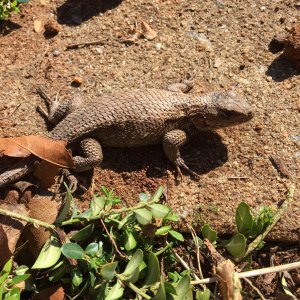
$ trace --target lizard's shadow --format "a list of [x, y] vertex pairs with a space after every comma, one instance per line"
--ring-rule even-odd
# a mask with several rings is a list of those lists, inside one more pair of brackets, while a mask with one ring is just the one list
[[[171, 170], [174, 168], [164, 153], [161, 145], [154, 145], [156, 146], [151, 146], [127, 149], [107, 148], [104, 149], [104, 159], [101, 165], [102, 168], [112, 170], [117, 173], [128, 172], [135, 172], [146, 168], [147, 177], [162, 177], [165, 173], [167, 169]], [[199, 175], [207, 173], [215, 168], [224, 164], [228, 159], [228, 154], [226, 146], [222, 142], [221, 137], [215, 132], [203, 132], [194, 137], [194, 139], [181, 148], [181, 156], [185, 159], [188, 166]]]

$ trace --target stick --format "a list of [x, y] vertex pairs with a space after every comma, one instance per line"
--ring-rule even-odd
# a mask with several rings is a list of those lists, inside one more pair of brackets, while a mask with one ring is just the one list
[[85, 47], [87, 46], [100, 44], [104, 45], [105, 43], [105, 41], [103, 40], [95, 40], [97, 41], [88, 42], [84, 42], [78, 43], [67, 45], [65, 50], [76, 49], [78, 49], [80, 47]]
[[109, 238], [114, 247], [116, 251], [120, 256], [121, 257], [124, 259], [127, 259], [127, 255], [126, 257], [123, 253], [122, 254], [118, 248], [116, 243], [112, 236], [110, 234], [105, 224], [102, 219], [100, 221]]
[[[238, 278], [243, 278], [254, 277], [266, 274], [279, 272], [291, 270], [300, 268], [300, 260], [299, 262], [295, 262], [293, 263], [270, 267], [254, 270], [245, 272], [237, 273]], [[207, 278], [199, 280], [193, 281], [190, 283], [193, 285], [204, 284], [213, 283], [218, 281], [218, 277], [210, 277], [212, 278]]]

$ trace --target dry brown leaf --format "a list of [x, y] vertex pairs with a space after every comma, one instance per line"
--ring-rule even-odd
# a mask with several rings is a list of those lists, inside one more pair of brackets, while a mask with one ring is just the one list
[[34, 176], [38, 179], [39, 179], [41, 186], [47, 188], [51, 187], [55, 182], [55, 178], [59, 173], [61, 169], [61, 168], [56, 165], [53, 165], [53, 164], [46, 161], [42, 161], [38, 166], [34, 172]]
[[234, 269], [234, 265], [230, 260], [226, 260], [217, 265], [216, 269], [216, 273], [218, 276], [218, 281], [220, 289], [222, 295], [222, 299], [226, 300], [230, 300], [234, 299], [237, 300], [241, 300], [242, 298], [240, 291], [241, 291], [241, 285], [239, 280], [236, 275], [235, 277], [234, 275], [235, 271]]
[[42, 290], [37, 294], [34, 295], [32, 299], [35, 300], [46, 300], [44, 299], [51, 300], [63, 300], [65, 297], [64, 290], [62, 286], [60, 285], [56, 285]]
[[142, 19], [141, 23], [142, 33], [146, 39], [151, 40], [153, 40], [157, 35], [156, 31], [151, 28], [149, 24], [148, 24], [144, 21]]
[[58, 166], [66, 168], [70, 168], [74, 166], [71, 153], [66, 148], [66, 141], [56, 141], [40, 136], [20, 136], [22, 137], [10, 138], [0, 138], [0, 152], [7, 156], [14, 157], [26, 157], [32, 154], [42, 159]]
[[39, 33], [43, 31], [44, 29], [44, 25], [42, 21], [37, 19], [38, 20], [34, 20], [34, 31], [37, 33]]
[[[36, 219], [52, 224], [56, 220], [59, 209], [58, 203], [50, 197], [33, 197], [27, 205], [30, 211], [29, 216]], [[22, 233], [22, 237], [28, 241], [27, 247], [34, 259], [36, 259], [41, 249], [50, 236], [50, 232], [42, 227], [36, 227], [29, 223], [25, 228]]]
[[[1, 215], [0, 218], [1, 231], [0, 234], [0, 265], [4, 264], [11, 256], [14, 251], [22, 231], [26, 223], [27, 222], [9, 218], [11, 217]], [[24, 204], [16, 204], [12, 205], [7, 203], [0, 204], [1, 209], [4, 209], [8, 211], [20, 214], [24, 216], [28, 216], [28, 212]]]

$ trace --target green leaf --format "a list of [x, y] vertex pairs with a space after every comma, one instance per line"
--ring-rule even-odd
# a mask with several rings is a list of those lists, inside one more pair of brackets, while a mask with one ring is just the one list
[[[0, 284], [0, 300], [2, 300], [3, 295], [4, 291], [4, 285], [2, 284]], [[0, 11], [0, 20], [1, 18], [1, 10]], [[1, 6], [0, 8], [1, 9]]]
[[138, 268], [141, 263], [142, 263], [143, 259], [143, 251], [141, 249], [137, 249], [131, 258], [126, 267], [124, 272], [122, 274], [125, 276], [127, 276], [131, 274], [134, 270], [134, 269]]
[[20, 298], [20, 289], [18, 288], [14, 288], [11, 290], [9, 290], [7, 294], [6, 294], [4, 299], [7, 300], [19, 300]]
[[81, 247], [81, 246], [75, 243], [65, 243], [61, 248], [61, 250], [64, 256], [68, 258], [75, 259], [82, 259], [84, 256], [84, 251]]
[[133, 218], [134, 214], [132, 212], [128, 214], [119, 222], [118, 227], [119, 230], [128, 222]]
[[170, 212], [164, 219], [164, 220], [168, 220], [173, 222], [177, 222], [179, 220], [179, 216]]
[[164, 235], [168, 233], [171, 229], [173, 227], [170, 225], [166, 225], [168, 226], [164, 226], [156, 230], [155, 235]]
[[169, 294], [177, 295], [177, 293], [175, 287], [169, 282], [165, 281], [164, 284], [166, 292]]
[[29, 269], [26, 265], [22, 265], [18, 267], [17, 267], [14, 272], [15, 272], [16, 275], [24, 275]]
[[76, 242], [82, 241], [88, 238], [93, 232], [94, 228], [94, 224], [92, 223], [88, 225], [74, 234], [70, 239]]
[[209, 300], [210, 298], [210, 290], [206, 288], [204, 291], [197, 291], [196, 294], [196, 300]]
[[85, 252], [86, 254], [92, 257], [98, 256], [97, 255], [100, 248], [100, 245], [97, 243], [91, 243], [86, 247]]
[[124, 289], [118, 280], [117, 283], [111, 288], [109, 292], [105, 298], [105, 300], [114, 300], [118, 299], [122, 297], [124, 292]]
[[159, 287], [156, 294], [152, 299], [153, 300], [165, 300], [167, 299], [166, 296], [165, 283], [163, 279], [163, 277], [161, 277], [161, 279]]
[[240, 233], [237, 233], [232, 237], [228, 243], [226, 243], [225, 248], [232, 256], [239, 258], [243, 256], [245, 252], [246, 246], [246, 239], [244, 235]]
[[80, 270], [78, 269], [72, 269], [71, 275], [72, 283], [75, 287], [81, 286], [79, 285], [81, 284], [83, 280], [83, 276]]
[[63, 222], [66, 218], [70, 210], [71, 205], [72, 195], [69, 189], [67, 189], [67, 193], [63, 207], [60, 212], [55, 222], [55, 223], [59, 223]]
[[134, 210], [135, 215], [137, 220], [139, 224], [144, 225], [145, 225], [151, 222], [152, 218], [152, 213], [148, 210], [146, 208], [142, 208], [140, 209]]
[[125, 278], [126, 276], [126, 281], [128, 281], [132, 283], [134, 283], [138, 280], [140, 272], [140, 268], [139, 267], [140, 265], [143, 261], [143, 251], [140, 249], [138, 249], [133, 255], [126, 267], [124, 272], [122, 274]]
[[19, 275], [14, 277], [9, 281], [7, 285], [10, 286], [12, 286], [28, 279], [31, 275], [32, 274], [26, 274], [22, 275]]
[[140, 201], [145, 202], [149, 200], [150, 199], [150, 195], [149, 195], [145, 193], [140, 193], [139, 196]]
[[201, 231], [203, 238], [204, 238], [208, 239], [211, 243], [215, 242], [217, 239], [217, 232], [215, 230], [211, 229], [211, 228], [208, 224], [204, 224], [202, 227]]
[[55, 236], [51, 235], [50, 237], [43, 247], [39, 255], [31, 269], [42, 269], [51, 267], [55, 265], [59, 259], [61, 255], [61, 246], [58, 240]]
[[184, 240], [184, 238], [182, 234], [174, 230], [170, 230], [169, 233], [169, 234], [175, 238], [176, 239], [183, 242]]
[[148, 271], [147, 276], [145, 280], [144, 286], [150, 286], [154, 284], [160, 280], [160, 269], [159, 262], [157, 257], [154, 253], [150, 252], [148, 260]]
[[126, 233], [126, 238], [125, 249], [128, 251], [132, 250], [136, 247], [137, 243], [136, 239], [135, 239], [133, 234], [131, 233], [133, 232], [126, 232], [125, 235]]
[[253, 223], [253, 218], [251, 213], [250, 208], [248, 204], [244, 202], [240, 202], [238, 206], [236, 212], [236, 217], [235, 215], [236, 221], [236, 225], [239, 233], [246, 234], [251, 230]]
[[106, 199], [103, 197], [97, 194], [95, 194], [92, 199], [91, 204], [90, 206], [92, 211], [92, 215], [95, 216], [99, 214], [104, 208], [106, 203]]
[[115, 270], [117, 266], [118, 262], [111, 262], [113, 263], [109, 263], [102, 266], [100, 273], [103, 278], [103, 279], [108, 280], [112, 280], [114, 278], [115, 274]]
[[64, 265], [63, 267], [60, 267], [62, 268], [56, 270], [49, 275], [49, 281], [52, 282], [57, 282], [65, 275], [66, 271], [66, 269]]
[[188, 275], [184, 275], [178, 283], [176, 287], [175, 287], [177, 295], [173, 297], [174, 299], [175, 300], [181, 300], [185, 299], [186, 296], [188, 296], [191, 285], [190, 284], [190, 278]]
[[9, 275], [11, 271], [13, 258], [11, 257], [5, 264], [0, 274], [0, 285], [6, 280]]
[[160, 204], [152, 204], [151, 206], [150, 204], [151, 211], [154, 217], [157, 218], [163, 218], [167, 216], [170, 211], [170, 207], [169, 209], [167, 206]]

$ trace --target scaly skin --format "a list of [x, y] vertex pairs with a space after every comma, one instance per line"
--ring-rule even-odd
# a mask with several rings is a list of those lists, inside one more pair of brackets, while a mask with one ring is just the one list
[[[205, 95], [189, 95], [178, 92], [154, 89], [136, 90], [103, 95], [94, 101], [84, 104], [73, 105], [72, 109], [65, 104], [58, 105], [57, 100], [50, 104], [56, 110], [50, 109], [49, 120], [53, 122], [59, 120], [59, 115], [64, 116], [67, 109], [69, 113], [47, 136], [56, 140], [66, 140], [69, 145], [80, 145], [83, 155], [74, 157], [76, 171], [88, 170], [102, 162], [102, 151], [101, 146], [122, 147], [120, 148], [141, 146], [162, 143], [165, 152], [169, 159], [173, 162], [177, 169], [182, 168], [194, 174], [185, 164], [180, 155], [179, 148], [198, 131], [209, 130], [236, 125], [249, 121], [253, 116], [253, 110], [245, 101], [241, 99], [232, 91], [209, 93]], [[9, 176], [5, 175], [5, 181], [1, 173], [0, 178], [0, 186], [6, 184]]]

